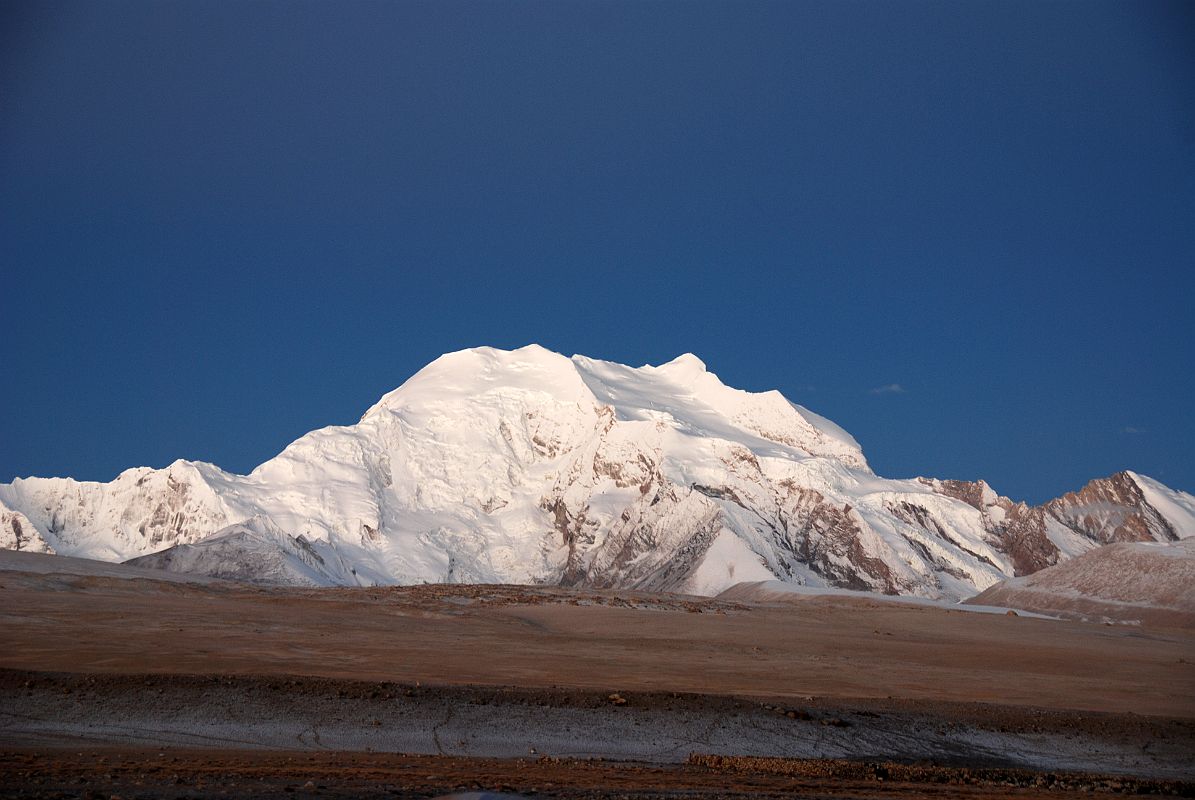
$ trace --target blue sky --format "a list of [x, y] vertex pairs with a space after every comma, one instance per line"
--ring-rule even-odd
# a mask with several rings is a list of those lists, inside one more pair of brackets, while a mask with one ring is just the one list
[[372, 402], [440, 353], [475, 345], [546, 347], [634, 364], [658, 363], [692, 350], [731, 386], [778, 390], [852, 431], [881, 475], [986, 478], [1002, 493], [1036, 502], [1125, 467], [1195, 492], [1195, 308], [1195, 25], [1190, 4], [1070, 2], [348, 2], [0, 3], [0, 313], [3, 319], [0, 481], [31, 474], [108, 480], [125, 467], [191, 457], [245, 472], [311, 428], [353, 422]]

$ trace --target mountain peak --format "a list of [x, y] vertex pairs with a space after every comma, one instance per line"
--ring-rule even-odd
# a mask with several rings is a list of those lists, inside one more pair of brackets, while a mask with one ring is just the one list
[[676, 371], [682, 371], [696, 373], [702, 373], [707, 371], [707, 366], [704, 361], [692, 353], [687, 352], [678, 356], [674, 359], [658, 367], [659, 370]]

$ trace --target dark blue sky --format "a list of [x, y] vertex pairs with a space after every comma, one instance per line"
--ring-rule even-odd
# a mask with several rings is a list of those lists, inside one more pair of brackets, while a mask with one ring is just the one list
[[191, 457], [245, 472], [311, 428], [354, 421], [375, 399], [442, 352], [483, 344], [512, 348], [527, 343], [640, 365], [695, 351], [731, 386], [779, 390], [852, 431], [881, 475], [986, 478], [1005, 495], [1037, 501], [1127, 467], [1192, 492], [1195, 481], [1195, 33], [1191, 5], [1142, 2], [487, 2], [154, 2], [0, 3], [0, 358], [6, 385], [0, 405], [0, 480], [32, 474], [108, 480], [125, 467]]

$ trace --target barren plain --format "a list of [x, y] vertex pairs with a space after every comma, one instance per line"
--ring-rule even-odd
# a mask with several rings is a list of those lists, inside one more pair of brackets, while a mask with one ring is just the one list
[[0, 794], [17, 797], [428, 796], [472, 787], [560, 797], [714, 797], [748, 795], [836, 797], [1033, 796], [1071, 790], [1192, 792], [1195, 776], [1195, 632], [1178, 628], [1089, 624], [831, 596], [768, 604], [679, 596], [537, 587], [439, 585], [360, 589], [292, 589], [254, 586], [53, 557], [4, 553], [0, 572]]

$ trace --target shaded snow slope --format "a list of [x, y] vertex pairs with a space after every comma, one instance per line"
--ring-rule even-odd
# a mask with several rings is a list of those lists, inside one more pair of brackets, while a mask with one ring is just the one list
[[107, 484], [31, 477], [0, 486], [1, 510], [17, 515], [25, 541], [67, 554], [120, 562], [186, 544], [198, 546], [159, 557], [161, 565], [287, 582], [357, 585], [434, 582], [550, 583], [713, 593], [744, 580], [767, 580], [957, 600], [1013, 575], [1033, 571], [1110, 540], [1175, 538], [1195, 533], [1195, 499], [1128, 472], [1097, 482], [1049, 507], [1029, 507], [1000, 497], [982, 482], [883, 479], [872, 473], [857, 442], [838, 426], [773, 392], [751, 393], [727, 387], [695, 356], [684, 355], [662, 366], [630, 367], [530, 346], [511, 351], [477, 347], [438, 358], [369, 408], [357, 424], [313, 430], [247, 475], [233, 475], [207, 463], [178, 461], [163, 469], [132, 468]]
[[1050, 614], [1089, 621], [1140, 622], [1195, 627], [1195, 538], [1175, 542], [1129, 542], [1112, 544], [1092, 550], [1081, 556], [1033, 574], [1001, 582], [966, 602], [977, 604], [1005, 604]]
[[232, 580], [303, 586], [323, 586], [335, 584], [344, 567], [327, 559], [336, 557], [322, 542], [310, 543], [304, 537], [288, 537], [267, 518], [258, 516], [243, 523], [234, 524], [193, 544], [180, 544], [162, 551], [131, 559], [124, 564], [136, 567]]
[[177, 583], [221, 584], [218, 580], [205, 576], [144, 568], [95, 560], [57, 555], [0, 549], [0, 572], [18, 572], [42, 575], [64, 575], [84, 577], [100, 577], [130, 580], [147, 580]]
[[1006, 606], [981, 605], [969, 602], [963, 603], [914, 597], [886, 595], [836, 588], [807, 586], [772, 580], [739, 583], [717, 594], [718, 600], [754, 603], [775, 604], [795, 603], [832, 599], [836, 601], [853, 601], [867, 603], [894, 603], [933, 607], [948, 610], [1007, 615], [1013, 611], [1015, 615], [1046, 619], [1056, 619], [1048, 615], [1020, 610]]

